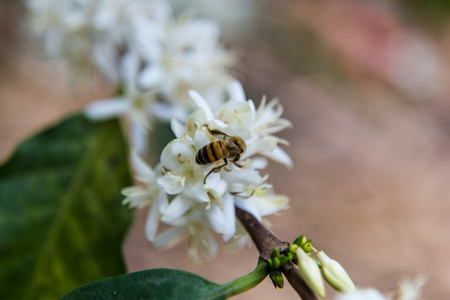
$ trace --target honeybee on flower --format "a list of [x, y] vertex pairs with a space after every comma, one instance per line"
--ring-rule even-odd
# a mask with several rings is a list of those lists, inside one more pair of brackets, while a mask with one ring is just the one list
[[[198, 109], [193, 112], [184, 123], [174, 118], [171, 122], [171, 127], [176, 137], [162, 150], [160, 176], [154, 179], [160, 190], [169, 195], [170, 202], [155, 218], [171, 227], [158, 235], [152, 236], [151, 240], [156, 247], [169, 247], [188, 238], [189, 252], [195, 261], [199, 261], [202, 257], [211, 258], [215, 256], [218, 248], [216, 234], [221, 235], [224, 241], [242, 246], [243, 242], [236, 242], [237, 223], [235, 215], [235, 206], [248, 211], [261, 221], [262, 217], [287, 208], [289, 198], [274, 193], [272, 187], [267, 181], [268, 175], [261, 174], [268, 162], [266, 158], [270, 158], [289, 167], [293, 164], [291, 160], [278, 144], [287, 142], [272, 135], [292, 125], [281, 117], [282, 107], [274, 101], [266, 103], [265, 98], [257, 109], [252, 100], [246, 100], [244, 92], [239, 82], [233, 81], [227, 86], [230, 99], [214, 112], [203, 97], [198, 92], [190, 91], [190, 95]], [[239, 144], [232, 154], [223, 153], [216, 158], [217, 152], [222, 151], [221, 139], [228, 139]], [[229, 159], [235, 162], [224, 165], [224, 159]], [[210, 147], [218, 147], [213, 154]], [[239, 233], [239, 239], [246, 239], [243, 235]]]

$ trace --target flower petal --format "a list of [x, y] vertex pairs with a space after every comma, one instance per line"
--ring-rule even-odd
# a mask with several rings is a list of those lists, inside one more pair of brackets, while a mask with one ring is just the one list
[[254, 203], [257, 209], [261, 216], [265, 216], [268, 215], [273, 214], [288, 207], [289, 199], [288, 197], [284, 195], [271, 194], [267, 194], [262, 196], [255, 195], [249, 199]]
[[101, 120], [116, 117], [123, 114], [127, 112], [129, 108], [129, 103], [125, 99], [121, 97], [116, 97], [118, 98], [104, 99], [95, 101], [88, 104], [85, 109], [85, 113], [86, 117], [92, 120]]
[[159, 221], [158, 205], [153, 204], [149, 210], [145, 226], [145, 230], [146, 236], [149, 241], [154, 241], [158, 227]]
[[234, 200], [232, 196], [228, 194], [227, 193], [224, 197], [224, 203], [223, 207], [225, 219], [226, 220], [225, 231], [223, 237], [224, 241], [228, 241], [235, 235], [236, 231], [236, 224], [235, 205]]
[[230, 99], [238, 101], [246, 101], [246, 98], [244, 90], [241, 83], [239, 81], [235, 80], [232, 81], [227, 84], [227, 91], [230, 97]]
[[180, 195], [179, 195], [172, 200], [169, 205], [162, 217], [161, 220], [169, 223], [174, 220], [180, 217], [186, 212], [193, 206], [193, 202], [186, 198]]
[[183, 240], [188, 236], [187, 227], [180, 227], [176, 226], [178, 227], [172, 227], [165, 231], [161, 234], [155, 237], [152, 243], [154, 247], [158, 248], [162, 248], [166, 249], [170, 248], [174, 246]]
[[205, 100], [198, 92], [191, 90], [188, 93], [198, 107], [203, 109], [206, 115], [207, 120], [212, 120], [214, 119], [214, 115], [211, 109]]
[[214, 231], [220, 234], [225, 234], [226, 220], [224, 213], [220, 208], [219, 206], [215, 205], [211, 205], [211, 207], [207, 210], [206, 215], [209, 223]]
[[172, 118], [171, 121], [170, 126], [171, 124], [171, 129], [176, 137], [179, 138], [186, 134], [186, 130], [184, 126], [181, 122], [174, 118]]
[[261, 154], [275, 161], [285, 165], [285, 166], [289, 168], [289, 169], [293, 167], [293, 162], [289, 155], [281, 148], [277, 146], [274, 150], [270, 151], [262, 151]]
[[251, 214], [260, 222], [262, 221], [261, 216], [257, 208], [253, 202], [251, 201], [247, 201], [250, 199], [242, 199], [238, 197], [234, 197], [235, 199], [235, 205], [240, 208], [246, 211]]

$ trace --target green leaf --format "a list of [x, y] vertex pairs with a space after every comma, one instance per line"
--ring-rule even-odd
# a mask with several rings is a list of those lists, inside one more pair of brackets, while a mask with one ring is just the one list
[[177, 300], [181, 299], [185, 300], [212, 299], [226, 299], [232, 296], [239, 294], [248, 290], [259, 284], [267, 275], [267, 264], [261, 259], [256, 269], [252, 272], [238, 279], [226, 284], [220, 284], [209, 281], [201, 276], [180, 270], [162, 269], [155, 269], [132, 273], [111, 278], [100, 280], [79, 288], [66, 295], [62, 300], [100, 299], [128, 299]]
[[124, 273], [121, 251], [121, 244], [131, 216], [129, 210], [121, 205], [121, 188], [130, 184], [130, 179], [126, 153], [117, 121], [94, 123], [87, 121], [81, 116], [72, 116], [58, 125], [39, 134], [22, 143], [6, 164], [0, 167], [0, 299], [57, 299], [79, 286], [105, 277]]

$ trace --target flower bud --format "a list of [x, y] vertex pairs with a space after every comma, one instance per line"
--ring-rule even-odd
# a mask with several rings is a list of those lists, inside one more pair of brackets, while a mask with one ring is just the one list
[[319, 268], [314, 260], [309, 256], [305, 253], [300, 246], [296, 251], [298, 259], [298, 267], [300, 274], [310, 288], [321, 297], [325, 297], [325, 289], [322, 277]]
[[271, 270], [269, 274], [269, 276], [273, 283], [275, 288], [280, 288], [280, 289], [284, 287], [284, 281], [280, 271], [278, 270]]
[[278, 269], [280, 266], [280, 259], [278, 257], [274, 257], [272, 261], [273, 266], [272, 264], [272, 266], [274, 269]]
[[293, 243], [294, 244], [301, 247], [305, 242], [306, 244], [307, 238], [303, 235], [302, 235], [296, 239]]
[[338, 262], [334, 260], [329, 258], [323, 251], [319, 251], [316, 255], [319, 260], [321, 264], [321, 269], [322, 275], [328, 284], [332, 287], [337, 291], [341, 293], [348, 292], [352, 292], [356, 290], [355, 286], [351, 279], [347, 273], [344, 269]]

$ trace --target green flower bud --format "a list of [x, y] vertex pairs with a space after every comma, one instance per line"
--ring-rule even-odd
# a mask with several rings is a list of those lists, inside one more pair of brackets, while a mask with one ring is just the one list
[[276, 279], [276, 286], [281, 289], [284, 287], [284, 280], [281, 274], [281, 272], [279, 276], [276, 276], [275, 281]]
[[293, 244], [289, 246], [289, 253], [295, 253], [297, 249], [299, 246], [297, 244]]
[[277, 258], [280, 257], [280, 253], [278, 248], [275, 248], [272, 253], [271, 256], [272, 258], [276, 258], [275, 257]]
[[279, 261], [280, 261], [280, 265], [282, 266], [286, 264], [286, 263], [292, 259], [291, 257], [287, 256], [280, 256]]
[[275, 288], [283, 288], [284, 286], [284, 281], [281, 272], [278, 270], [271, 270], [269, 274], [269, 276], [271, 280], [274, 285]]
[[293, 244], [294, 244], [301, 247], [305, 242], [306, 244], [307, 238], [303, 235], [302, 235], [296, 239]]
[[325, 289], [323, 280], [319, 268], [314, 260], [304, 252], [302, 248], [299, 247], [296, 251], [298, 259], [298, 267], [300, 274], [310, 288], [321, 297], [324, 298], [325, 296]]
[[308, 240], [307, 242], [302, 245], [303, 250], [307, 253], [310, 253], [313, 249], [313, 247], [311, 243], [311, 240]]
[[280, 266], [280, 259], [278, 257], [274, 257], [272, 261], [273, 262], [272, 266], [274, 269], [278, 269]]
[[351, 279], [342, 266], [338, 262], [334, 260], [329, 258], [323, 251], [319, 251], [316, 255], [321, 263], [321, 269], [322, 275], [327, 283], [337, 291], [341, 293], [351, 292], [356, 290], [355, 286]]

